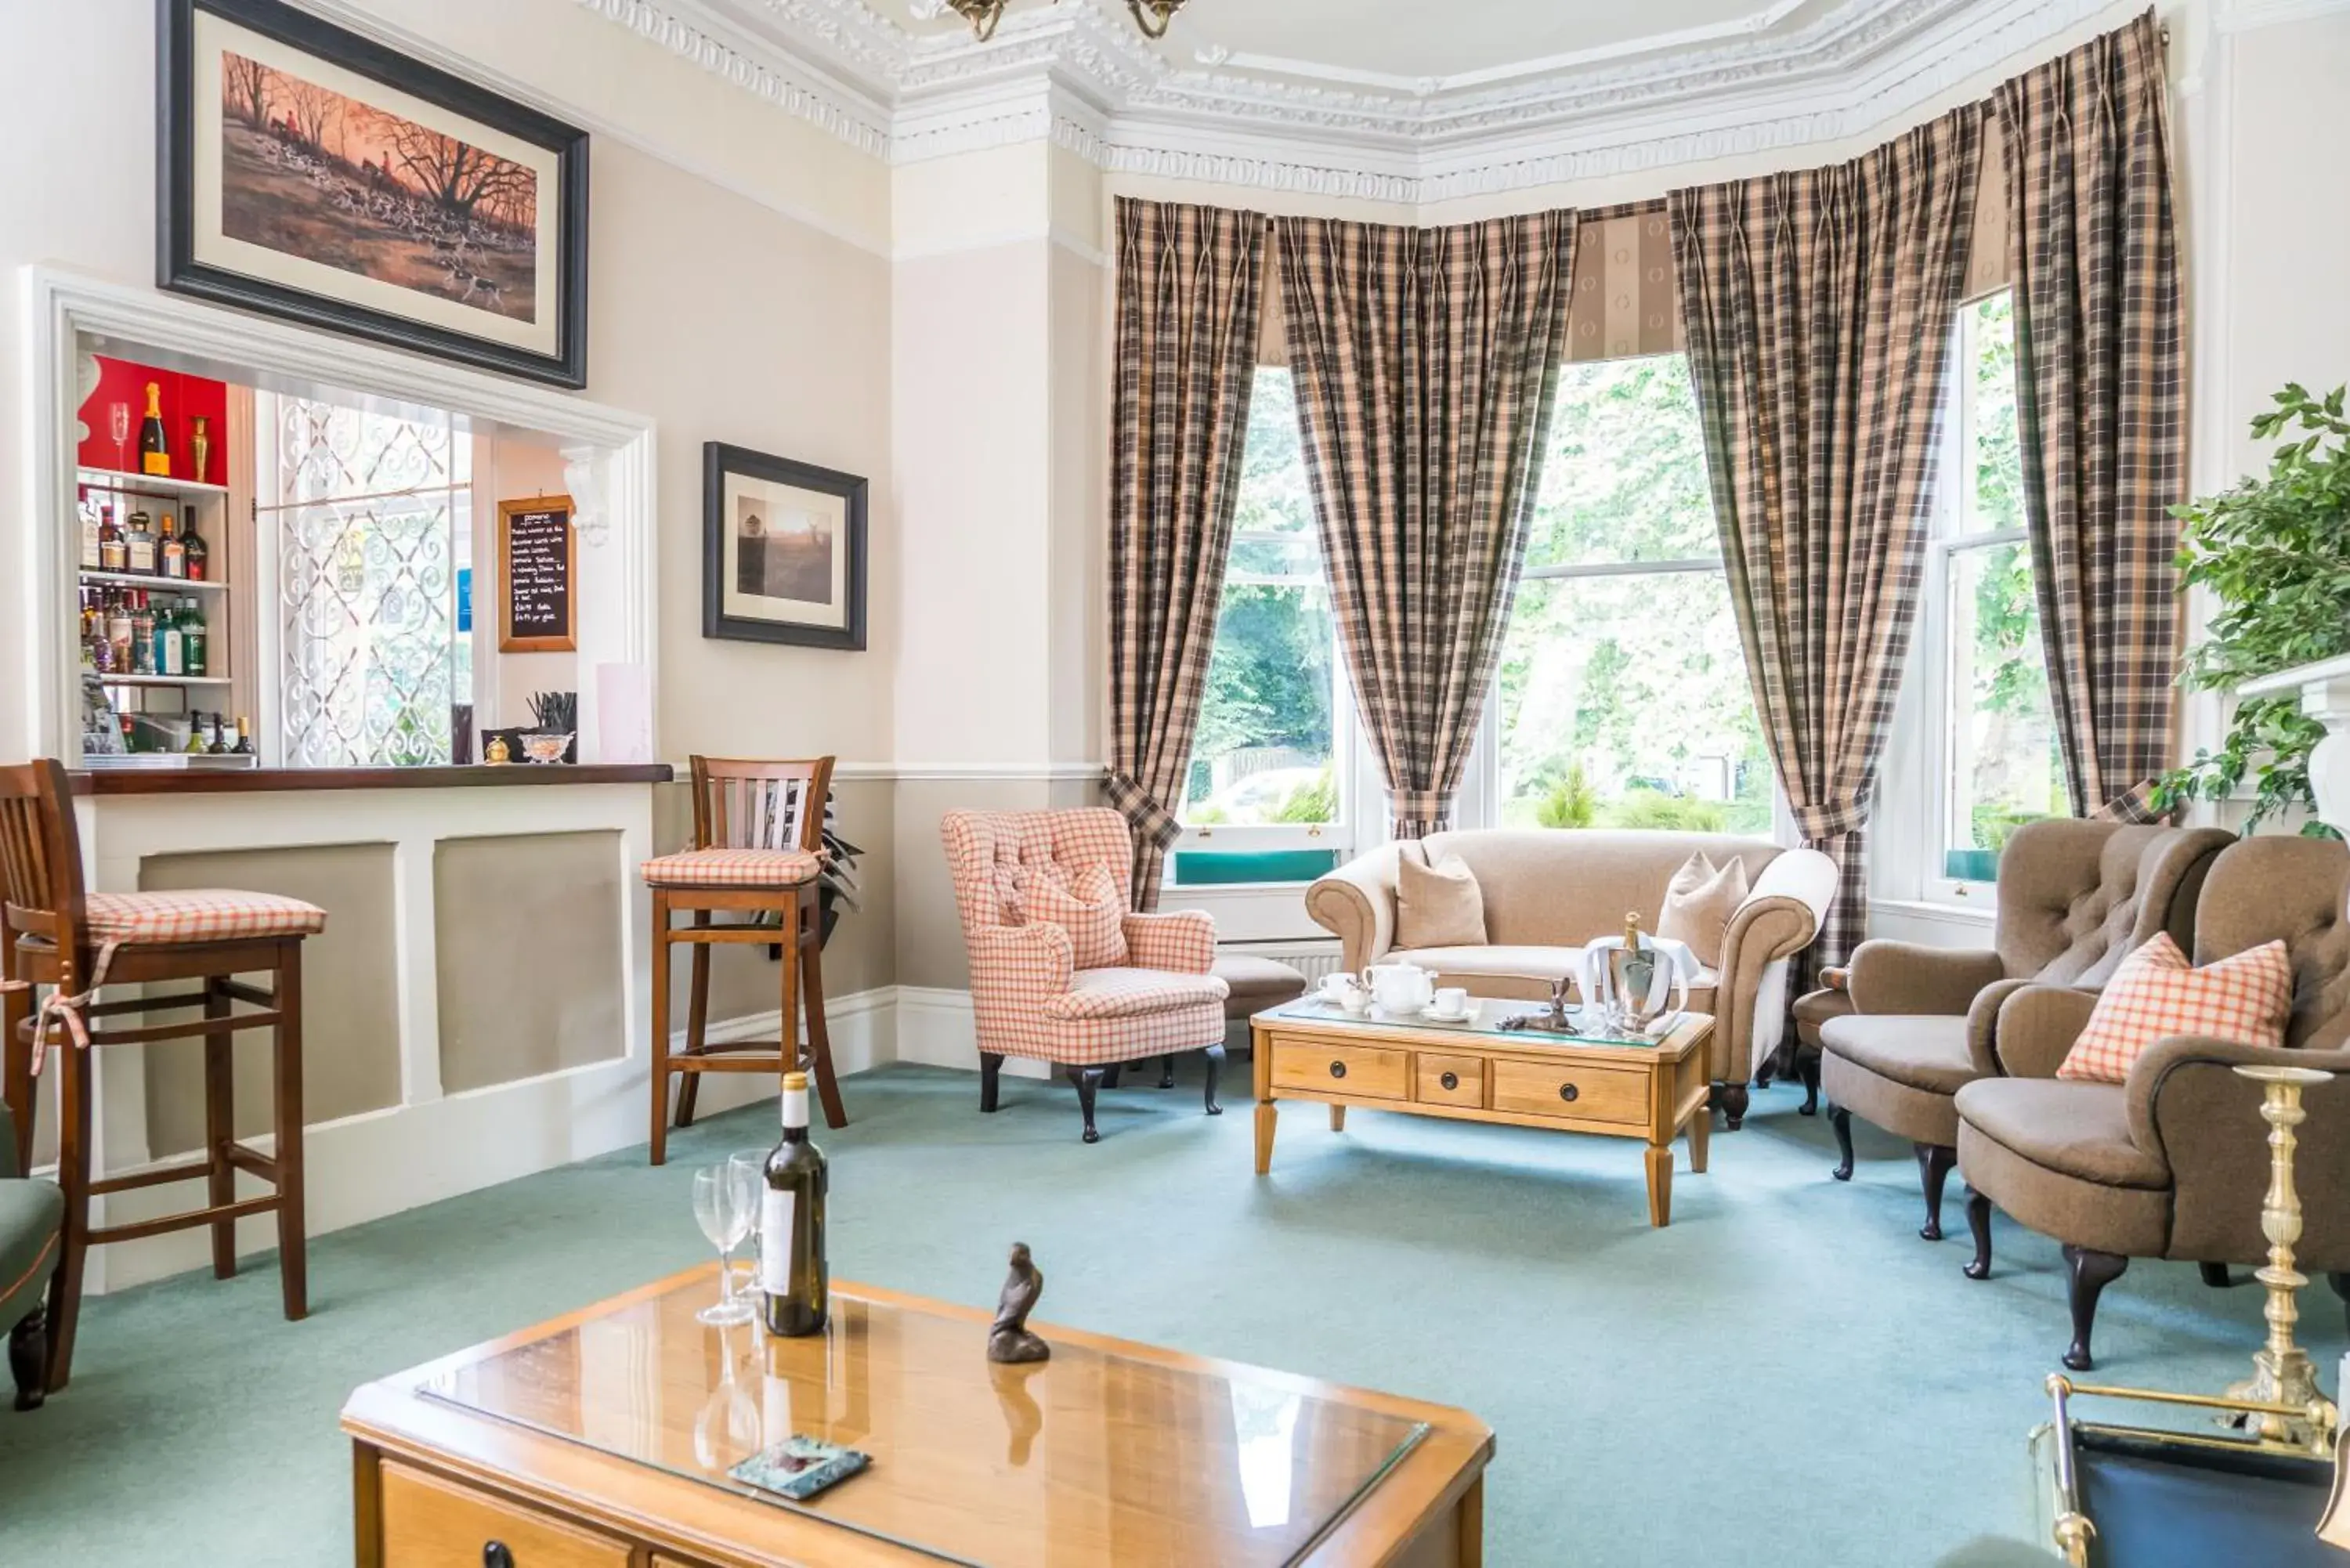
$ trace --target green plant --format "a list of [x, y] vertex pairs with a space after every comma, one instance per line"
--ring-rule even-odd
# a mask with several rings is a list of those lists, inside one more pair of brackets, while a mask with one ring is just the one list
[[1312, 782], [1300, 785], [1287, 794], [1271, 815], [1269, 821], [1283, 824], [1322, 824], [1335, 821], [1337, 810], [1333, 767], [1326, 765]]
[[1580, 762], [1570, 764], [1564, 778], [1542, 797], [1536, 805], [1536, 820], [1546, 829], [1579, 829], [1592, 827], [1596, 816], [1598, 804], [1596, 793]]
[[1627, 792], [1603, 812], [1607, 825], [1613, 827], [1696, 832], [1721, 832], [1728, 815], [1721, 803], [1686, 796], [1669, 795], [1641, 787]]
[[[2207, 587], [2219, 603], [2205, 640], [2189, 651], [2180, 680], [2190, 690], [2228, 689], [2251, 678], [2350, 651], [2350, 419], [2345, 416], [2345, 389], [2338, 388], [2321, 400], [2291, 382], [2251, 424], [2255, 439], [2273, 440], [2292, 430], [2303, 432], [2278, 445], [2266, 477], [2251, 477], [2219, 495], [2173, 509], [2184, 524], [2178, 562], [2185, 584]], [[2247, 834], [2263, 821], [2296, 808], [2314, 809], [2307, 759], [2324, 731], [2288, 697], [2241, 701], [2221, 747], [2158, 779], [2153, 803], [2163, 810], [2192, 799], [2225, 800], [2249, 777], [2255, 790]], [[2339, 837], [2336, 827], [2313, 820], [2301, 829], [2304, 836]]]

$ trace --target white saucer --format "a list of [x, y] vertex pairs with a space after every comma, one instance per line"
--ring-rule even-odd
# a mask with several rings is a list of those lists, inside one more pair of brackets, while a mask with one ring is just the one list
[[1441, 1023], [1458, 1023], [1469, 1022], [1476, 1016], [1476, 1009], [1473, 1005], [1456, 1012], [1440, 1012], [1432, 1006], [1420, 1010], [1419, 1016], [1425, 1021]]

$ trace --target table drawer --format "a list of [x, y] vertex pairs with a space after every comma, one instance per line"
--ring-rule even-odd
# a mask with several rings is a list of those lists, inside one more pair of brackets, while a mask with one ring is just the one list
[[1567, 1062], [1550, 1063], [1497, 1059], [1490, 1064], [1493, 1082], [1492, 1109], [1524, 1115], [1646, 1126], [1649, 1120], [1650, 1078], [1642, 1071]]
[[1295, 1090], [1302, 1094], [1331, 1093], [1358, 1097], [1406, 1100], [1409, 1098], [1409, 1054], [1402, 1050], [1299, 1041], [1293, 1038], [1274, 1043], [1272, 1077], [1274, 1088]]
[[1479, 1108], [1483, 1106], [1486, 1064], [1482, 1058], [1420, 1053], [1416, 1057], [1416, 1099], [1420, 1102]]
[[[383, 1568], [478, 1568], [494, 1556], [516, 1568], [629, 1568], [633, 1554], [629, 1544], [565, 1522], [536, 1510], [386, 1460], [380, 1468]], [[503, 1557], [490, 1551], [493, 1542], [504, 1547]]]

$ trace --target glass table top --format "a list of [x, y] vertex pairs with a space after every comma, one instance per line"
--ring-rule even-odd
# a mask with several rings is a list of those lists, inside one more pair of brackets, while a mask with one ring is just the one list
[[[835, 1290], [828, 1332], [804, 1339], [770, 1338], [756, 1324], [720, 1328], [695, 1320], [717, 1291], [715, 1266], [677, 1290], [615, 1306], [551, 1334], [444, 1372], [420, 1386], [421, 1395], [973, 1568], [1103, 1562], [1274, 1568], [1297, 1562], [1429, 1432], [1423, 1422], [1306, 1391], [1305, 1381], [1243, 1368], [1125, 1355], [1054, 1338], [1050, 1361], [1001, 1367], [984, 1359], [987, 1324]], [[869, 1454], [871, 1468], [799, 1504], [729, 1477], [731, 1467], [793, 1434], [835, 1442]]]
[[1577, 1026], [1567, 1033], [1536, 1028], [1503, 1028], [1504, 1022], [1546, 1012], [1546, 1003], [1529, 1001], [1473, 997], [1466, 1018], [1439, 1019], [1417, 1012], [1392, 1013], [1375, 1008], [1357, 1014], [1311, 994], [1263, 1012], [1257, 1018], [1392, 1029], [1423, 1030], [1457, 1035], [1477, 1035], [1533, 1045], [1558, 1047], [1589, 1046], [1619, 1049], [1656, 1049], [1678, 1039], [1700, 1014], [1683, 1012], [1670, 1028], [1654, 1035], [1609, 1031], [1599, 1025], [1594, 1009], [1568, 1009]]

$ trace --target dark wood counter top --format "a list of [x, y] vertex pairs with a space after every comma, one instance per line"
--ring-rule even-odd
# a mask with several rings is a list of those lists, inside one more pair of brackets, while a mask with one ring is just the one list
[[667, 784], [674, 774], [668, 764], [508, 764], [390, 768], [307, 769], [267, 768], [236, 771], [107, 770], [72, 774], [74, 794], [98, 796], [226, 794], [643, 784]]

